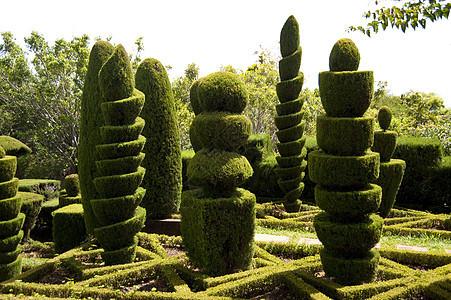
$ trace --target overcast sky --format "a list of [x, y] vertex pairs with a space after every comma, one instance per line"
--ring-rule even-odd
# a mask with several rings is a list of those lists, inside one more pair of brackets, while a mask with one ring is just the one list
[[[303, 87], [316, 88], [318, 84], [318, 72], [328, 70], [329, 53], [336, 40], [344, 37], [351, 38], [359, 47], [361, 55], [360, 70], [373, 70], [377, 81], [387, 81], [390, 92], [397, 95], [411, 90], [436, 93], [444, 99], [447, 107], [451, 108], [451, 21], [446, 20], [433, 24], [429, 22], [426, 30], [409, 31], [404, 34], [400, 31], [391, 30], [377, 34], [370, 38], [360, 33], [347, 33], [348, 25], [359, 25], [364, 23], [363, 13], [374, 7], [374, 0], [304, 0], [256, 1], [252, 0], [206, 1], [195, 0], [121, 1], [109, 0], [43, 1], [12, 1], [2, 2], [2, 16], [0, 20], [0, 31], [11, 31], [19, 43], [35, 29], [51, 42], [58, 38], [70, 39], [87, 33], [91, 38], [112, 36], [112, 43], [122, 43], [128, 52], [134, 51], [134, 41], [142, 35], [145, 48], [142, 57], [153, 57], [174, 68], [168, 72], [171, 79], [182, 75], [187, 65], [193, 62], [200, 67], [201, 76], [217, 71], [222, 66], [230, 65], [239, 69], [245, 69], [257, 60], [256, 52], [261, 46], [275, 52], [279, 50], [280, 31], [286, 19], [291, 15], [295, 16], [300, 25], [301, 44], [303, 51], [301, 70], [307, 76]], [[392, 1], [379, 1], [388, 6], [392, 5]]]

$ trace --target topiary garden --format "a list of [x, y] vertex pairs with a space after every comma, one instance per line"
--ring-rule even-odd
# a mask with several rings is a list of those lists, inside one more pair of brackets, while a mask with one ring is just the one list
[[[96, 299], [449, 299], [451, 295], [451, 254], [445, 251], [422, 251], [402, 250], [389, 245], [391, 239], [426, 239], [426, 243], [442, 243], [447, 249], [451, 248], [450, 216], [403, 208], [406, 195], [411, 195], [413, 188], [408, 185], [416, 170], [421, 170], [417, 179], [424, 188], [434, 181], [446, 185], [450, 169], [448, 160], [441, 161], [440, 145], [405, 140], [389, 130], [391, 115], [390, 107], [381, 107], [377, 117], [382, 131], [374, 131], [375, 119], [366, 115], [373, 93], [373, 72], [359, 71], [360, 53], [353, 41], [341, 38], [333, 47], [329, 59], [330, 71], [319, 73], [320, 96], [326, 114], [316, 118], [316, 138], [304, 137], [303, 100], [298, 97], [303, 85], [303, 73], [299, 72], [302, 50], [299, 44], [299, 25], [292, 15], [283, 26], [280, 37], [282, 59], [279, 63], [278, 103], [274, 120], [278, 130], [278, 155], [274, 155], [269, 135], [252, 135], [252, 122], [242, 114], [248, 102], [248, 92], [240, 76], [224, 71], [213, 73], [195, 81], [190, 90], [191, 105], [196, 115], [189, 130], [194, 151], [181, 153], [173, 96], [166, 70], [157, 59], [146, 58], [133, 73], [128, 54], [121, 45], [115, 46], [103, 41], [96, 42], [92, 49], [83, 91], [78, 174], [67, 175], [59, 194], [59, 181], [20, 181], [15, 177], [17, 161], [0, 147], [0, 298], [13, 299], [55, 298]], [[146, 219], [168, 218], [180, 219], [181, 236], [149, 233], [151, 222], [144, 228]], [[52, 241], [36, 240], [30, 234], [42, 207], [52, 226]], [[57, 185], [50, 201], [36, 192]], [[449, 193], [436, 202], [445, 203]], [[303, 195], [315, 195], [313, 200]]]

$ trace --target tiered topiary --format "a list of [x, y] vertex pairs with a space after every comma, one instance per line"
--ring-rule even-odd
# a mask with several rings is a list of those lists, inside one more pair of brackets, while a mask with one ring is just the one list
[[[203, 78], [200, 78], [193, 82], [193, 83], [190, 89], [190, 104], [192, 108], [194, 113], [197, 116], [204, 110], [199, 102], [197, 93], [197, 89], [202, 79]], [[201, 135], [202, 133], [197, 134], [194, 127], [190, 127], [189, 132], [190, 141], [194, 151], [196, 152], [202, 149], [202, 145], [200, 141], [199, 140], [198, 135]]]
[[165, 68], [157, 59], [147, 58], [138, 67], [135, 78], [136, 88], [145, 94], [146, 100], [140, 116], [147, 121], [142, 134], [147, 140], [143, 151], [146, 155], [141, 165], [147, 170], [142, 185], [147, 191], [141, 204], [147, 211], [148, 218], [154, 219], [167, 218], [178, 212], [181, 200], [182, 178], [182, 166], [180, 136], [179, 126], [177, 120], [175, 104], [170, 83]]
[[17, 167], [17, 158], [14, 156], [7, 156], [4, 149], [0, 146], [0, 283], [21, 273], [22, 269], [22, 257], [20, 256], [21, 248], [19, 244], [25, 233], [21, 230], [25, 219], [25, 214], [20, 212], [22, 203], [22, 199], [18, 193], [18, 178], [14, 178]]
[[80, 185], [79, 178], [78, 174], [72, 174], [65, 177], [64, 184], [65, 190], [62, 191], [59, 198], [59, 207], [61, 207], [72, 204], [76, 204], [81, 203]]
[[253, 254], [255, 219], [255, 206], [256, 200], [254, 194], [244, 189], [236, 188], [252, 175], [252, 168], [245, 156], [240, 155], [235, 151], [247, 141], [252, 131], [252, 125], [249, 119], [241, 114], [247, 103], [248, 95], [243, 82], [237, 75], [227, 72], [217, 72], [204, 77], [197, 88], [197, 95], [203, 111], [195, 117], [191, 126], [196, 132], [203, 133], [198, 136], [201, 148], [190, 161], [187, 171], [188, 178], [192, 184], [201, 188], [183, 192], [180, 210], [181, 214], [181, 229], [183, 241], [188, 256], [193, 264], [209, 274], [216, 275], [230, 273], [250, 268], [252, 261]]
[[279, 63], [279, 71], [281, 82], [277, 84], [276, 91], [281, 104], [275, 106], [278, 114], [275, 118], [275, 123], [279, 131], [276, 132], [279, 142], [277, 146], [280, 156], [276, 157], [279, 167], [274, 170], [279, 178], [278, 183], [281, 189], [285, 193], [284, 200], [284, 206], [287, 212], [298, 212], [300, 208], [301, 202], [299, 198], [304, 188], [304, 184], [302, 181], [305, 175], [304, 171], [307, 165], [305, 158], [307, 152], [305, 148], [305, 138], [303, 135], [306, 123], [303, 119], [304, 113], [302, 109], [304, 99], [298, 98], [303, 85], [304, 75], [299, 70], [301, 63], [302, 49], [299, 45], [299, 26], [294, 16], [290, 16], [285, 23], [282, 29], [280, 39], [280, 46], [282, 58]]
[[371, 281], [375, 278], [378, 269], [379, 253], [372, 249], [380, 239], [384, 219], [375, 214], [380, 204], [382, 191], [381, 187], [371, 183], [379, 176], [380, 155], [368, 150], [373, 143], [374, 127], [374, 118], [362, 116], [369, 106], [372, 98], [373, 88], [373, 71], [357, 71], [360, 58], [359, 52], [355, 44], [350, 39], [342, 39], [335, 44], [330, 55], [330, 71], [319, 73], [319, 84], [321, 100], [327, 115], [317, 117], [317, 142], [321, 150], [312, 151], [308, 157], [309, 175], [311, 180], [318, 185], [315, 188], [315, 199], [318, 206], [325, 211], [315, 216], [314, 225], [318, 237], [325, 247], [320, 254], [323, 267], [327, 276], [335, 277], [337, 281], [346, 284], [354, 284]]
[[137, 242], [136, 234], [140, 231], [144, 224], [146, 213], [145, 209], [137, 206], [142, 200], [146, 190], [139, 187], [146, 171], [140, 165], [145, 155], [141, 153], [146, 139], [140, 135], [145, 124], [144, 120], [138, 116], [141, 111], [145, 101], [145, 95], [134, 87], [134, 80], [128, 54], [120, 44], [102, 67], [99, 73], [99, 81], [104, 101], [101, 105], [105, 125], [100, 127], [101, 139], [102, 144], [96, 147], [100, 158], [96, 163], [99, 175], [93, 181], [100, 197], [90, 201], [93, 213], [101, 226], [94, 229], [94, 235], [105, 250], [102, 254], [102, 258], [107, 265], [132, 262], [135, 257]]
[[398, 159], [390, 159], [396, 147], [397, 132], [392, 131], [388, 131], [392, 116], [392, 112], [390, 108], [386, 106], [382, 106], [378, 113], [378, 120], [382, 131], [378, 131], [374, 133], [374, 142], [372, 150], [380, 153], [380, 158], [381, 162], [380, 167], [380, 173], [378, 179], [373, 182], [382, 187], [382, 199], [380, 207], [378, 211], [381, 217], [385, 218], [389, 215], [390, 211], [394, 204], [399, 187], [400, 187], [406, 166], [405, 161]]
[[104, 122], [101, 110], [102, 95], [100, 89], [98, 75], [101, 68], [113, 52], [114, 48], [111, 44], [105, 41], [97, 41], [91, 50], [90, 54], [88, 67], [85, 80], [81, 102], [80, 125], [80, 138], [78, 150], [78, 159], [79, 163], [78, 170], [84, 215], [86, 230], [92, 235], [94, 228], [98, 227], [98, 222], [92, 211], [91, 200], [98, 198], [98, 193], [93, 183], [93, 179], [98, 176], [96, 162], [99, 158], [99, 154], [96, 150], [96, 146], [100, 143], [100, 127], [104, 125]]

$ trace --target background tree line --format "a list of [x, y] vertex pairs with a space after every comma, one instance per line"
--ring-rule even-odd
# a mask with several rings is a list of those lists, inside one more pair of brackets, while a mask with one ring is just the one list
[[[34, 32], [25, 39], [26, 50], [19, 46], [10, 32], [3, 32], [0, 47], [0, 134], [12, 136], [22, 141], [33, 149], [33, 154], [21, 158], [19, 176], [23, 178], [61, 178], [70, 173], [76, 172], [81, 93], [86, 72], [90, 49], [90, 40], [88, 36], [74, 37], [70, 42], [60, 38], [51, 46], [40, 33]], [[379, 107], [383, 105], [389, 105], [395, 113], [391, 128], [403, 135], [410, 135], [439, 138], [444, 145], [446, 154], [451, 155], [451, 110], [445, 108], [443, 100], [436, 95], [412, 91], [400, 96], [389, 94], [386, 82], [380, 82], [377, 86], [373, 103], [368, 113], [375, 116]], [[278, 73], [278, 56], [265, 49], [260, 49], [256, 54], [256, 62], [245, 70], [236, 69], [232, 66], [225, 66], [220, 69], [241, 75], [249, 90], [249, 103], [244, 113], [252, 120], [255, 134], [269, 133], [273, 142], [277, 142], [274, 123], [275, 107], [279, 102], [275, 91], [276, 84], [280, 81]], [[177, 107], [182, 137], [181, 141], [183, 149], [190, 149], [188, 130], [194, 115], [189, 102], [189, 93], [191, 85], [199, 76], [199, 67], [194, 63], [187, 65], [183, 76], [173, 79], [172, 85]], [[318, 115], [324, 113], [318, 90], [305, 89], [300, 93], [304, 100], [305, 118], [307, 122], [306, 135], [315, 136], [315, 120]], [[130, 55], [132, 63], [135, 69], [141, 61], [140, 53], [143, 49], [142, 38], [137, 38], [135, 53]]]

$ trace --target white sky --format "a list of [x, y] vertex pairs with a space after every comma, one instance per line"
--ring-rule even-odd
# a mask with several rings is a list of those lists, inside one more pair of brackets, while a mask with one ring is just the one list
[[[347, 26], [364, 24], [366, 20], [362, 16], [364, 12], [374, 7], [374, 0], [285, 0], [273, 1], [259, 0], [197, 1], [170, 0], [146, 1], [131, 0], [125, 1], [82, 0], [74, 1], [2, 1], [2, 15], [0, 19], [0, 31], [11, 31], [19, 43], [35, 29], [51, 42], [58, 38], [69, 40], [73, 37], [88, 34], [91, 38], [113, 36], [112, 43], [122, 43], [129, 53], [133, 51], [135, 40], [142, 35], [145, 48], [142, 57], [153, 57], [174, 68], [168, 72], [171, 78], [182, 76], [187, 64], [194, 62], [200, 67], [201, 77], [216, 71], [222, 66], [231, 65], [236, 68], [245, 69], [255, 63], [258, 57], [253, 53], [263, 47], [277, 52], [281, 28], [290, 14], [295, 16], [300, 25], [301, 44], [303, 51], [301, 70], [306, 76], [304, 87], [317, 88], [318, 72], [328, 70], [329, 53], [336, 40], [345, 37], [352, 38], [359, 48], [361, 55], [360, 70], [373, 70], [377, 81], [388, 81], [388, 90], [397, 95], [411, 90], [436, 93], [444, 99], [447, 107], [451, 108], [451, 77], [449, 71], [451, 67], [451, 19], [435, 23], [428, 23], [427, 30], [409, 30], [404, 35], [401, 31], [390, 30], [368, 37], [360, 33], [346, 33]], [[392, 1], [379, 1], [388, 6], [392, 6]]]

